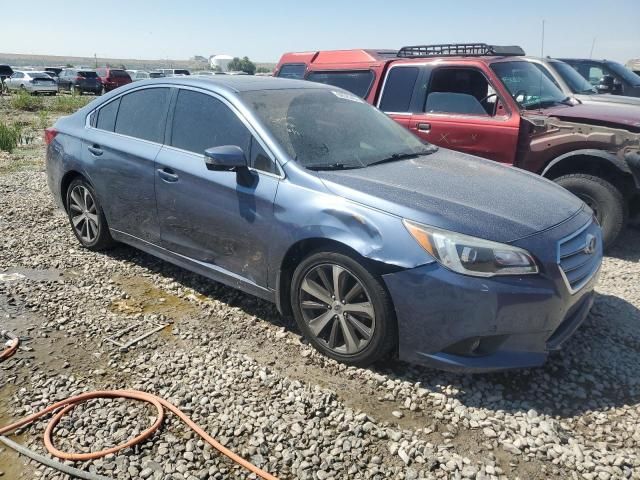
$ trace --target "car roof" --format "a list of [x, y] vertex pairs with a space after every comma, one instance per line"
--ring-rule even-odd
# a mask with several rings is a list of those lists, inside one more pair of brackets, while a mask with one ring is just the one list
[[248, 91], [269, 90], [298, 89], [327, 89], [336, 88], [329, 85], [314, 82], [274, 77], [269, 77], [246, 75], [214, 75], [212, 76], [193, 76], [169, 77], [147, 80], [140, 82], [135, 82], [140, 86], [144, 85], [165, 84], [171, 84], [200, 87], [206, 89], [212, 89], [212, 87], [229, 91], [235, 93], [239, 93]]

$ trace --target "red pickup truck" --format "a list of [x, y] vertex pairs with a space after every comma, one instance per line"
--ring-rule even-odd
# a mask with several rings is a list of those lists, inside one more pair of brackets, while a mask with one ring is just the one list
[[350, 91], [376, 106], [414, 133], [430, 143], [519, 167], [552, 179], [581, 198], [594, 210], [603, 230], [605, 244], [611, 247], [631, 215], [640, 213], [640, 108], [630, 105], [587, 105], [568, 97], [532, 63], [519, 59], [525, 52], [519, 47], [492, 46], [484, 44], [448, 44], [405, 47], [399, 50], [348, 50], [289, 53], [283, 55], [275, 70], [275, 76], [304, 79], [334, 85]]

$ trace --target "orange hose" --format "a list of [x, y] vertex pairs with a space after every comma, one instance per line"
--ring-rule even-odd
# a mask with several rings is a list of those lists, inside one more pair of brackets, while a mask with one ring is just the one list
[[[61, 408], [52, 418], [45, 429], [44, 442], [47, 449], [51, 454], [64, 460], [82, 461], [96, 459], [142, 442], [150, 437], [160, 427], [164, 417], [164, 407], [171, 411], [213, 447], [236, 463], [266, 480], [278, 480], [276, 477], [259, 468], [222, 445], [208, 434], [185, 414], [175, 406], [169, 402], [152, 394], [135, 390], [116, 390], [112, 391], [97, 391], [80, 394], [55, 403], [42, 410], [4, 427], [0, 428], [0, 436], [33, 422], [39, 418]], [[97, 398], [127, 398], [143, 401], [154, 405], [158, 413], [155, 423], [137, 436], [120, 445], [96, 452], [84, 453], [72, 453], [60, 451], [53, 445], [52, 436], [55, 427], [63, 416], [79, 404], [88, 400]]]
[[[17, 349], [19, 344], [19, 340], [16, 338], [10, 340], [8, 344], [8, 348], [3, 351], [0, 355], [0, 361], [4, 360], [10, 357], [14, 354]], [[0, 334], [0, 339], [2, 335], [3, 334]]]

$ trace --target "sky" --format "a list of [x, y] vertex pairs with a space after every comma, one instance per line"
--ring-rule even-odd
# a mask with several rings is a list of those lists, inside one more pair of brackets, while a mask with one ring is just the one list
[[328, 49], [368, 48], [398, 48], [404, 45], [475, 42], [522, 46], [528, 54], [540, 55], [542, 26], [545, 20], [545, 55], [561, 57], [588, 57], [595, 37], [594, 58], [605, 58], [625, 62], [631, 58], [640, 58], [640, 0], [620, 0], [604, 2], [600, 0], [539, 0], [528, 2], [513, 0], [386, 1], [372, 0], [366, 2], [341, 0], [306, 1], [202, 0], [112, 0], [97, 3], [69, 0], [52, 4], [50, 0], [30, 0], [26, 2], [6, 1], [0, 11], [2, 30], [0, 37], [0, 52], [30, 54], [149, 59], [187, 59], [196, 55], [227, 54], [235, 56], [248, 56], [257, 62], [276, 62], [283, 52]]

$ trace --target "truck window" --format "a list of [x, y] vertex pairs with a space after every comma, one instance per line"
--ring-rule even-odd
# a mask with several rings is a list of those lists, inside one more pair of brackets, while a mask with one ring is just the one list
[[478, 70], [471, 68], [438, 68], [432, 73], [425, 106], [425, 112], [432, 113], [447, 113], [480, 116], [493, 116], [496, 110], [497, 98], [495, 91], [489, 84], [484, 75]]
[[284, 78], [299, 79], [303, 79], [306, 68], [306, 64], [284, 64], [280, 69], [277, 76]]
[[367, 70], [361, 71], [341, 71], [319, 72], [312, 72], [307, 76], [307, 80], [330, 85], [342, 88], [362, 98], [366, 97], [374, 80], [374, 75], [372, 71]]
[[402, 67], [398, 66], [390, 69], [385, 82], [379, 107], [382, 111], [387, 112], [404, 113], [409, 112], [411, 99], [419, 71], [419, 67]]

